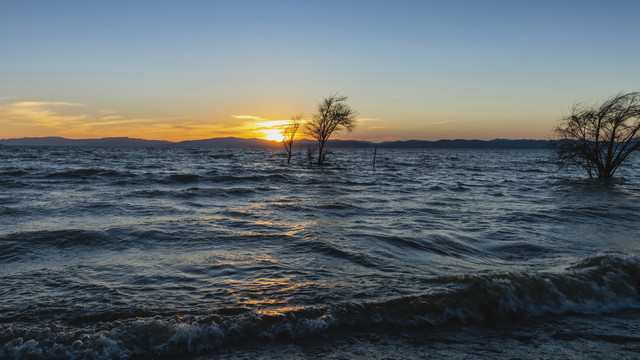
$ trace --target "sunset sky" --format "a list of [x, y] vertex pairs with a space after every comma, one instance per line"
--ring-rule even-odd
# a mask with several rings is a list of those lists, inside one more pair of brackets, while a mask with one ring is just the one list
[[265, 138], [293, 114], [311, 116], [319, 99], [335, 91], [348, 96], [350, 105], [359, 112], [359, 126], [351, 133], [337, 137], [375, 141], [418, 139], [464, 138], [468, 139], [519, 138], [547, 139], [558, 118], [577, 100], [596, 101], [622, 91], [640, 90], [640, 1], [373, 1], [134, 1], [62, 1], [1, 0], [0, 9], [0, 138], [39, 136], [62, 136], [70, 138], [125, 136], [152, 139], [183, 140], [230, 136]]

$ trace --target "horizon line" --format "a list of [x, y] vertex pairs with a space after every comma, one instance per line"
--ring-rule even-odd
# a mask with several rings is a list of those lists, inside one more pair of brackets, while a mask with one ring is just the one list
[[[278, 141], [259, 138], [254, 137], [248, 138], [233, 136], [226, 136], [207, 138], [182, 140], [176, 141], [161, 139], [148, 139], [125, 136], [115, 137], [117, 136], [112, 136], [97, 138], [69, 138], [61, 136], [25, 136], [27, 137], [11, 138], [2, 138], [0, 141], [22, 140], [31, 139], [59, 139], [77, 141], [90, 141], [95, 140], [118, 139], [140, 140], [145, 141], [163, 142], [177, 144], [184, 142], [223, 139], [256, 140], [276, 144], [281, 144], [283, 141]], [[515, 139], [507, 138], [494, 138], [489, 140], [485, 140], [476, 138], [469, 139], [465, 138], [442, 138], [437, 140], [416, 139], [375, 141], [358, 139], [330, 139], [327, 141], [351, 141], [377, 144], [397, 142], [423, 141], [426, 142], [451, 141], [494, 141], [498, 140], [517, 141], [552, 141], [552, 139], [544, 139], [522, 138]], [[316, 142], [319, 140], [305, 138], [301, 138], [294, 141], [309, 141]]]

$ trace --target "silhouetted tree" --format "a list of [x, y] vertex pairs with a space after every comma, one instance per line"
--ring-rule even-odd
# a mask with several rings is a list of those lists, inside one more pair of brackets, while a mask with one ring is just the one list
[[637, 137], [640, 126], [640, 92], [632, 92], [625, 94], [618, 94], [606, 100], [601, 105], [578, 103], [574, 104], [569, 115], [564, 116], [555, 130], [556, 140], [552, 143], [557, 163], [561, 166], [576, 166], [585, 169], [590, 177], [609, 178], [628, 157], [634, 151], [640, 147], [640, 141]]
[[288, 156], [288, 160], [287, 164], [289, 165], [291, 160], [293, 143], [294, 143], [295, 136], [302, 122], [302, 114], [298, 114], [291, 117], [290, 121], [284, 128], [281, 133], [283, 137], [283, 143], [287, 152]]
[[336, 93], [330, 95], [317, 104], [317, 112], [313, 115], [312, 119], [306, 122], [306, 133], [311, 136], [319, 142], [318, 165], [322, 165], [324, 161], [324, 147], [326, 142], [333, 132], [345, 129], [349, 132], [356, 126], [356, 118], [357, 114], [346, 102], [347, 96], [340, 96]]

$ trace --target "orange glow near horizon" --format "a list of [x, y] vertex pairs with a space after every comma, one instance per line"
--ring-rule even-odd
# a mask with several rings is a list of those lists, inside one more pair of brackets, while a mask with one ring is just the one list
[[284, 140], [284, 136], [278, 131], [280, 130], [270, 130], [269, 132], [273, 131], [273, 133], [268, 133], [265, 139], [268, 140], [279, 142], [281, 142]]
[[287, 120], [274, 120], [270, 121], [260, 121], [250, 125], [259, 130], [263, 135], [264, 139], [278, 142], [282, 142], [284, 138], [282, 132], [284, 128], [288, 122]]
[[[25, 101], [0, 98], [0, 138], [45, 137], [58, 136], [73, 139], [120, 137], [175, 141], [196, 140], [223, 137], [255, 138], [279, 142], [283, 140], [282, 131], [291, 120], [271, 120], [285, 118], [282, 112], [268, 112], [259, 117], [252, 112], [236, 115], [225, 112], [198, 112], [185, 116], [170, 112], [155, 111], [147, 113], [92, 108], [87, 104], [58, 101]], [[449, 116], [444, 120], [434, 116], [412, 118], [362, 117], [353, 133], [342, 131], [332, 135], [332, 139], [349, 139], [375, 141], [418, 140], [433, 140], [458, 138], [486, 140], [501, 138], [522, 139], [526, 138], [541, 139], [549, 138], [550, 123], [534, 119], [539, 118], [552, 118], [548, 113], [522, 115], [518, 118], [503, 116], [491, 119], [487, 115], [464, 118]], [[296, 135], [296, 139], [305, 138], [302, 126]]]
[[[138, 115], [127, 114], [112, 110], [100, 110], [90, 109], [87, 105], [64, 102], [24, 101], [15, 101], [3, 104], [0, 101], [0, 117], [3, 129], [0, 138], [45, 137], [58, 136], [73, 139], [116, 137], [127, 137], [154, 140], [183, 141], [222, 137], [256, 138], [280, 142], [283, 140], [282, 130], [290, 120], [272, 120], [252, 115], [232, 115], [222, 116], [215, 114], [204, 114], [193, 117], [180, 117], [176, 116], [158, 117], [153, 115], [142, 117]], [[211, 117], [220, 117], [212, 121]]]

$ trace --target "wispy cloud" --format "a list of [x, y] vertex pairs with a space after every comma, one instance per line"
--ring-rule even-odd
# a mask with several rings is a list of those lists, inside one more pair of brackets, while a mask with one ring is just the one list
[[438, 121], [424, 122], [421, 124], [428, 125], [441, 125], [453, 122], [452, 120], [444, 120], [442, 121]]
[[229, 115], [232, 117], [237, 119], [248, 120], [266, 120], [263, 118], [258, 116], [246, 115]]
[[60, 106], [73, 107], [79, 106], [82, 104], [77, 104], [65, 102], [24, 101], [23, 101], [0, 106], [0, 118], [13, 125], [24, 126], [60, 128], [66, 125], [74, 125], [79, 123], [87, 118], [86, 114], [69, 113], [61, 112], [55, 108]]
[[137, 118], [129, 119], [122, 119], [121, 117], [113, 116], [112, 117], [102, 118], [101, 121], [91, 121], [84, 124], [89, 127], [96, 126], [114, 125], [127, 124], [151, 123], [159, 119], [141, 119]]
[[453, 113], [437, 113], [435, 114], [428, 114], [425, 116], [432, 117], [448, 117], [456, 115]]
[[231, 115], [233, 118], [241, 120], [246, 120], [236, 127], [243, 129], [252, 129], [256, 130], [263, 129], [271, 129], [275, 127], [281, 127], [289, 123], [291, 121], [287, 119], [278, 119], [274, 120], [259, 116], [247, 115]]
[[[19, 101], [6, 104], [0, 104], [0, 118], [3, 122], [5, 130], [11, 128], [13, 134], [25, 136], [48, 136], [53, 135], [75, 137], [114, 136], [135, 134], [144, 137], [148, 133], [162, 133], [175, 136], [176, 129], [170, 127], [181, 120], [175, 117], [151, 118], [128, 117], [113, 110], [98, 110], [90, 111], [82, 104], [59, 101]], [[210, 130], [211, 126], [195, 130]]]
[[115, 114], [120, 113], [116, 110], [110, 109], [101, 109], [96, 111], [98, 112], [96, 113], [103, 114]]
[[105, 121], [110, 120], [117, 120], [122, 119], [122, 116], [118, 115], [108, 115], [110, 116], [105, 116], [101, 117], [101, 120]]
[[24, 108], [25, 107], [29, 107], [36, 108], [52, 106], [82, 106], [82, 104], [73, 103], [65, 102], [55, 102], [33, 101], [22, 101], [20, 102], [16, 102], [12, 104], [12, 106]]
[[213, 120], [200, 117], [171, 117], [135, 116], [112, 109], [92, 109], [90, 105], [61, 101], [35, 101], [19, 99], [12, 99], [0, 104], [0, 120], [2, 124], [2, 136], [12, 137], [33, 136], [63, 136], [73, 138], [85, 138], [115, 136], [125, 136], [155, 139], [180, 140], [224, 136], [233, 136], [278, 139], [283, 128], [289, 123], [289, 119], [271, 119], [265, 116], [234, 114], [226, 119]]
[[[274, 120], [259, 116], [249, 115], [231, 115], [231, 117], [239, 120], [243, 120], [242, 122], [231, 128], [227, 127], [227, 130], [233, 130], [236, 136], [250, 137], [265, 138], [271, 140], [278, 140], [282, 138], [281, 132], [290, 121], [289, 119], [278, 119]], [[302, 136], [302, 131], [300, 131], [298, 136]]]

